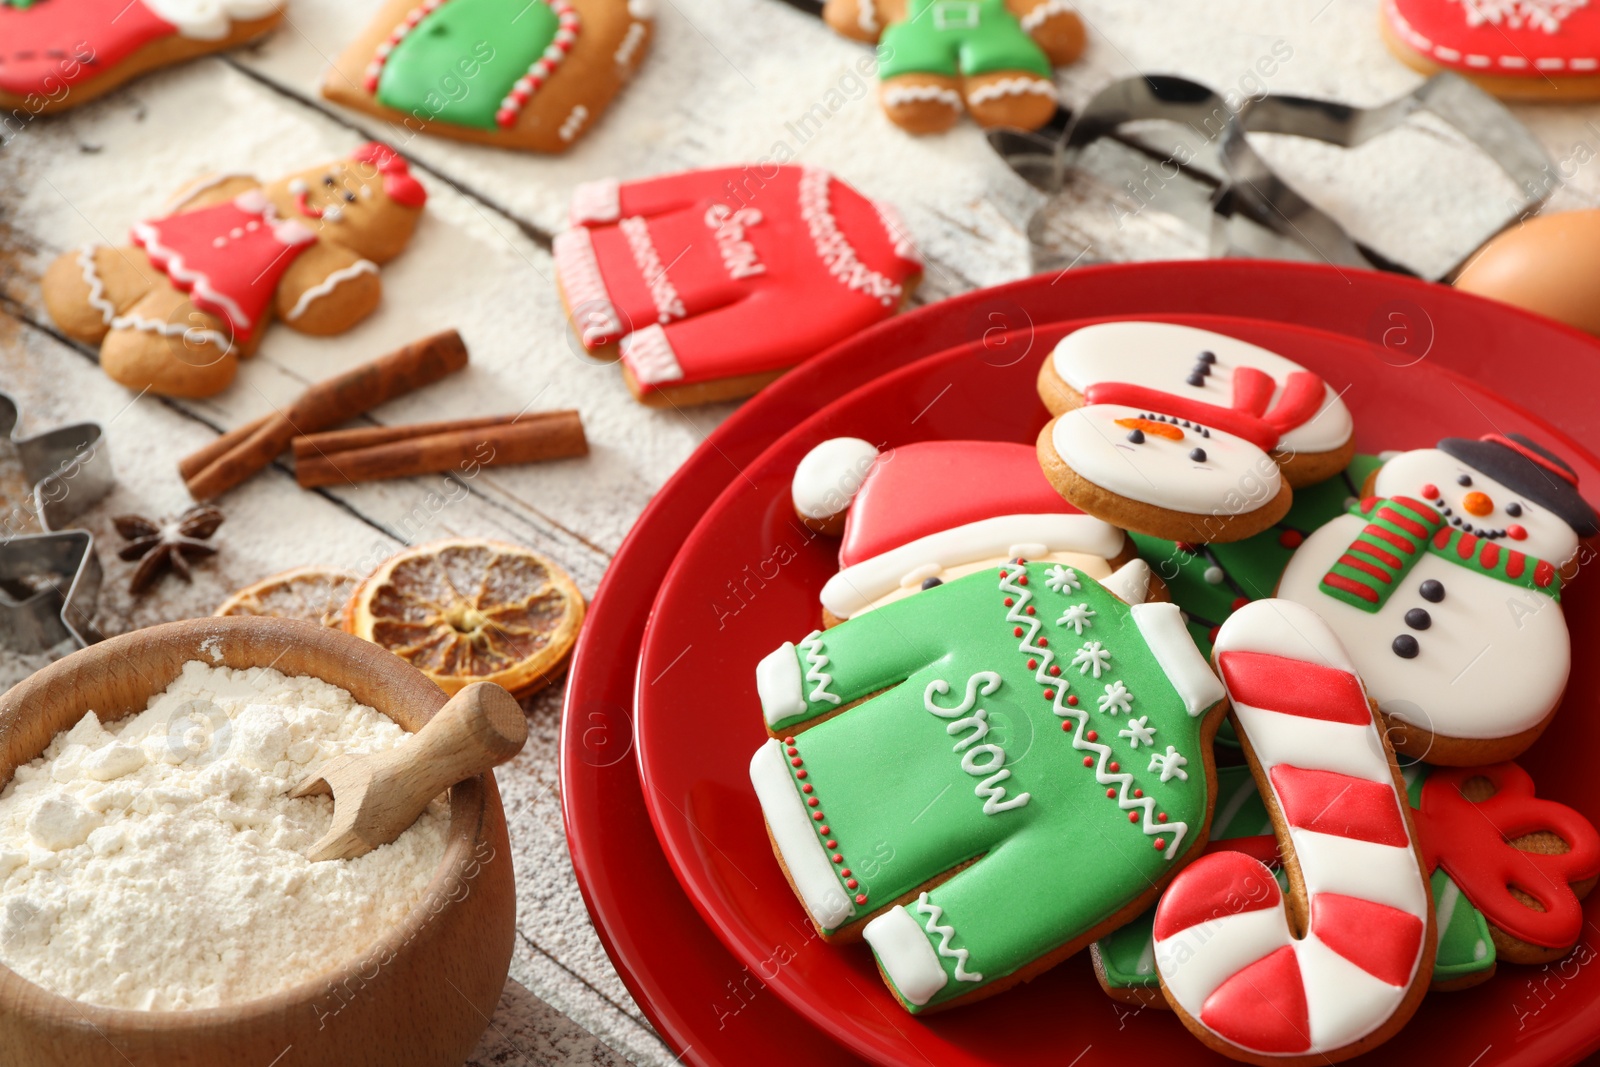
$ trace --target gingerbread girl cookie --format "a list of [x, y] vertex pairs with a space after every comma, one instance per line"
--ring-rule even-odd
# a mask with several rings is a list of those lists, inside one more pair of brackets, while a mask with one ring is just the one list
[[1203, 857], [1178, 875], [1159, 902], [1154, 916], [1154, 959], [1166, 999], [1191, 1031], [1214, 1050], [1251, 1063], [1325, 1064], [1367, 1052], [1397, 1032], [1415, 1011], [1430, 982], [1437, 946], [1432, 903], [1399, 769], [1363, 685], [1333, 631], [1309, 608], [1279, 600], [1261, 600], [1239, 609], [1220, 629], [1214, 655], [1257, 786], [1266, 800], [1291, 889], [1285, 895], [1269, 868], [1245, 852], [1219, 852]]
[[210, 396], [232, 382], [239, 357], [253, 354], [267, 321], [275, 315], [300, 332], [328, 336], [351, 328], [375, 309], [380, 298], [379, 265], [400, 254], [409, 240], [427, 196], [403, 159], [384, 145], [369, 142], [344, 159], [264, 185], [248, 177], [218, 176], [201, 180], [180, 192], [167, 215], [134, 224], [131, 248], [88, 245], [58, 257], [42, 281], [46, 308], [65, 334], [99, 347], [104, 372], [130, 388], [171, 396]]
[[471, 142], [553, 153], [565, 152], [597, 121], [611, 100], [633, 74], [647, 48], [652, 30], [653, 0], [390, 0], [325, 75], [321, 93], [331, 100], [372, 114], [406, 128]]
[[697, 171], [635, 182], [597, 181], [578, 186], [569, 211], [572, 228], [555, 238], [554, 253], [558, 287], [573, 328], [590, 353], [619, 353], [627, 386], [641, 402], [659, 406], [703, 403], [751, 394], [807, 358], [903, 308], [921, 277], [921, 261], [894, 209], [867, 199], [824, 171], [812, 167], [753, 165]]
[[1164, 590], [1152, 589], [1149, 567], [1137, 558], [1124, 532], [1068, 506], [1040, 474], [1033, 447], [1021, 444], [984, 441], [930, 441], [901, 446], [885, 452], [858, 438], [834, 438], [817, 445], [798, 464], [792, 484], [793, 503], [801, 520], [824, 532], [843, 535], [839, 551], [840, 570], [821, 591], [825, 627], [1016, 557], [1064, 564], [1085, 573], [1130, 603], [1165, 598]]
[[1473, 766], [1514, 758], [1536, 740], [1554, 713], [1566, 686], [1572, 652], [1560, 600], [1564, 572], [1575, 566], [1580, 539], [1600, 533], [1600, 518], [1579, 493], [1576, 474], [1562, 458], [1520, 433], [1474, 440], [1447, 437], [1435, 448], [1401, 453], [1374, 473], [1366, 498], [1314, 533], [1294, 555], [1280, 582], [1278, 595], [1314, 608], [1338, 633], [1389, 723], [1396, 750], [1440, 765]]
[[147, 71], [234, 47], [268, 33], [283, 20], [277, 0], [0, 0], [0, 109], [8, 115], [49, 113], [88, 102]]
[[1073, 62], [1084, 49], [1084, 26], [1067, 0], [826, 0], [823, 18], [841, 35], [879, 44], [880, 102], [891, 121], [913, 133], [932, 133], [951, 128], [965, 108], [981, 126], [1037, 129], [1053, 117], [1058, 101], [1051, 68]]
[[1470, 79], [1489, 92], [1507, 100], [1589, 100], [1600, 97], [1600, 9], [1583, 0], [1384, 0], [1381, 19], [1383, 37], [1390, 50], [1407, 65], [1428, 75], [1448, 70]]
[[[770, 740], [757, 751], [749, 768], [776, 854], [812, 923], [828, 939], [866, 938], [888, 984], [907, 1011], [922, 1012], [993, 994], [1043, 971], [1144, 910], [1168, 879], [1204, 847], [1213, 788], [1211, 751], [1223, 690], [1188, 637], [1177, 607], [1162, 603], [1128, 605], [1081, 571], [1061, 564], [1012, 561], [898, 600], [772, 652], [757, 667], [757, 688]], [[895, 859], [870, 877], [852, 865], [883, 841], [895, 848]]]

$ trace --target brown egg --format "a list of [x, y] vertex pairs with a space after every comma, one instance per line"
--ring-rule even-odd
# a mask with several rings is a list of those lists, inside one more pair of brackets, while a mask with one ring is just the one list
[[1485, 244], [1461, 271], [1454, 284], [1460, 289], [1529, 310], [1594, 334], [1600, 334], [1600, 210], [1585, 210], [1538, 216], [1504, 232]]

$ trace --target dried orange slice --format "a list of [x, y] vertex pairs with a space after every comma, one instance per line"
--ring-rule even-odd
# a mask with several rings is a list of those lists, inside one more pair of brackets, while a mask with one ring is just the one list
[[359, 584], [345, 611], [345, 630], [399, 654], [451, 694], [476, 681], [493, 681], [521, 697], [545, 686], [563, 670], [585, 613], [585, 603], [573, 580], [550, 560], [526, 548], [496, 541], [463, 538], [439, 541], [410, 548], [390, 558]]
[[265, 616], [317, 622], [336, 629], [342, 625], [345, 606], [360, 579], [358, 575], [330, 568], [308, 566], [287, 571], [267, 578], [234, 593], [217, 608], [215, 616]]

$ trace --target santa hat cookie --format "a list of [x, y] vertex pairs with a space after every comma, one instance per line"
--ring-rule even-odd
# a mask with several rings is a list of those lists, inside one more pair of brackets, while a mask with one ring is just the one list
[[1597, 533], [1596, 511], [1579, 496], [1576, 475], [1564, 460], [1522, 434], [1471, 439], [1447, 438], [1436, 448], [1399, 453], [1373, 475], [1366, 498], [1316, 531], [1299, 547], [1279, 582], [1278, 595], [1314, 608], [1340, 636], [1388, 721], [1396, 750], [1442, 765], [1474, 766], [1513, 758], [1532, 744], [1546, 726], [1565, 690], [1571, 661], [1570, 641], [1560, 601], [1563, 573], [1576, 560], [1580, 539]]
[[637, 68], [652, 35], [653, 0], [389, 0], [325, 75], [321, 93], [331, 100], [415, 130], [471, 142], [552, 153], [568, 150], [596, 121]]
[[839, 553], [841, 570], [821, 590], [825, 621], [831, 624], [971, 572], [1019, 557], [1064, 563], [1083, 570], [1132, 603], [1165, 593], [1121, 530], [1067, 506], [1040, 473], [1033, 448], [1017, 443], [974, 441], [932, 441], [901, 446], [880, 454], [868, 441], [838, 437], [819, 444], [798, 464], [791, 489], [797, 514], [816, 529], [844, 533]]
[[271, 31], [284, 17], [276, 0], [33, 0], [0, 0], [0, 109], [31, 115], [57, 111], [92, 100], [146, 71], [241, 45]]
[[1405, 64], [1428, 75], [1447, 70], [1469, 78], [1490, 93], [1511, 100], [1585, 100], [1600, 97], [1600, 9], [1582, 0], [1384, 0], [1380, 25], [1387, 45]]
[[574, 331], [588, 352], [620, 355], [626, 383], [639, 401], [657, 406], [703, 403], [749, 395], [805, 359], [899, 311], [921, 278], [921, 262], [895, 211], [868, 199], [826, 172], [812, 167], [753, 165], [690, 172], [636, 182], [598, 181], [579, 186], [572, 199], [569, 229], [553, 242], [558, 287]]

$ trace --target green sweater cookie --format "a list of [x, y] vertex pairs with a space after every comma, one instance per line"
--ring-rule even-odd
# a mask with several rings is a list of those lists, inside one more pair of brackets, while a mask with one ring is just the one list
[[[770, 654], [758, 667], [758, 686], [768, 729], [788, 735], [759, 749], [750, 772], [778, 853], [814, 923], [828, 935], [861, 924], [890, 983], [908, 1010], [918, 1011], [971, 993], [1082, 937], [1165, 881], [1203, 839], [1209, 804], [1204, 739], [1224, 693], [1171, 604], [1126, 605], [1087, 576], [1061, 565], [1036, 563], [989, 569], [894, 602]], [[884, 906], [914, 892], [905, 906]]]

